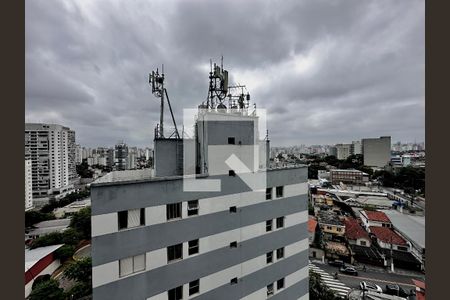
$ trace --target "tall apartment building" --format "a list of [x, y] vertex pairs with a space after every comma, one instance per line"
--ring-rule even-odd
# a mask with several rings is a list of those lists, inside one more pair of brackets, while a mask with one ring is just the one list
[[370, 138], [362, 139], [362, 148], [364, 161], [364, 165], [372, 167], [384, 168], [391, 160], [391, 136], [383, 136], [379, 138]]
[[357, 155], [362, 154], [362, 146], [361, 141], [352, 141], [351, 148], [351, 154], [353, 155]]
[[83, 147], [80, 146], [82, 145], [77, 144], [75, 147], [75, 163], [77, 164], [81, 164], [83, 159]]
[[352, 145], [350, 144], [338, 144], [336, 145], [335, 145], [337, 153], [336, 158], [342, 160], [344, 160], [348, 158], [351, 154], [351, 149]]
[[272, 169], [268, 168], [269, 140], [261, 140], [255, 131], [259, 118], [242, 111], [199, 109], [194, 140], [154, 136], [154, 175], [148, 169], [122, 172], [112, 172], [91, 184], [92, 216], [92, 236], [93, 300], [136, 299], [142, 300], [223, 299], [308, 299], [307, 166], [297, 166]]
[[31, 160], [32, 166], [32, 181], [33, 197], [39, 198], [62, 193], [72, 188], [71, 179], [76, 178], [75, 161], [75, 133], [68, 128], [60, 125], [53, 124], [25, 123], [25, 158]]
[[119, 142], [119, 143], [115, 145], [114, 156], [114, 165], [116, 170], [127, 170], [128, 168], [128, 147], [125, 143], [121, 142]]
[[32, 184], [32, 167], [31, 160], [27, 159], [29, 160], [25, 160], [25, 211], [29, 210], [34, 207], [33, 206]]

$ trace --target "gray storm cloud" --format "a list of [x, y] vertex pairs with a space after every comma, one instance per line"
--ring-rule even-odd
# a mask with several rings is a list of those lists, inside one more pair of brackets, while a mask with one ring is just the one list
[[219, 61], [221, 54], [233, 81], [245, 84], [259, 108], [267, 108], [269, 116], [268, 126], [273, 145], [312, 144], [346, 142], [368, 136], [392, 135], [394, 141], [424, 140], [424, 121], [425, 91], [424, 1], [321, 1], [186, 1], [55, 1], [35, 0], [26, 2], [26, 100], [26, 122], [44, 122], [65, 124], [77, 131], [77, 142], [87, 146], [112, 145], [119, 140], [138, 146], [152, 145], [153, 128], [158, 121], [159, 106], [147, 83], [149, 71], [164, 64], [168, 91], [178, 122], [182, 122], [182, 108], [194, 108], [205, 99], [207, 92], [209, 58]]

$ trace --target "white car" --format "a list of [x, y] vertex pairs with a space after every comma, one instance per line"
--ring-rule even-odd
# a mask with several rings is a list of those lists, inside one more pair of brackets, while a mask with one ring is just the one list
[[364, 281], [362, 281], [361, 280], [360, 285], [361, 290], [377, 292], [378, 293], [383, 293], [383, 291], [381, 287], [373, 283]]

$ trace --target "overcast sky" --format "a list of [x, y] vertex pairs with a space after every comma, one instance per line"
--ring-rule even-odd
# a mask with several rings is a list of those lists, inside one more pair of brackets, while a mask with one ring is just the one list
[[[267, 108], [269, 133], [273, 145], [330, 144], [390, 134], [393, 141], [424, 141], [425, 90], [424, 1], [405, 0], [285, 1], [187, 1], [89, 1], [25, 0], [26, 8], [26, 122], [57, 123], [75, 129], [77, 142], [85, 146], [111, 146], [121, 139], [130, 145], [152, 146], [153, 130], [159, 119], [159, 105], [148, 84], [148, 73], [164, 63], [168, 93], [179, 124], [183, 108], [195, 108], [205, 99], [208, 87], [209, 59], [219, 62], [224, 55], [224, 67], [229, 71], [232, 83], [245, 84], [258, 108]], [[165, 116], [168, 126], [171, 117], [167, 112]]]

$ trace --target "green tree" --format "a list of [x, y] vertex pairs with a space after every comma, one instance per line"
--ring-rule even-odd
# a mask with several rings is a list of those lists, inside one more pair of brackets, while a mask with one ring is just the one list
[[62, 261], [60, 262], [65, 262], [67, 260], [72, 257], [75, 251], [75, 246], [71, 245], [63, 245], [62, 247], [58, 248], [55, 252], [55, 258], [59, 259]]
[[91, 283], [92, 273], [92, 262], [90, 257], [86, 257], [73, 262], [68, 265], [64, 271], [64, 276], [69, 279], [77, 281], [81, 283]]
[[52, 245], [62, 244], [63, 242], [63, 234], [60, 232], [54, 232], [42, 236], [32, 241], [30, 245], [30, 249]]
[[91, 237], [91, 209], [92, 208], [88, 207], [80, 210], [80, 211], [73, 215], [71, 220], [70, 227], [75, 229], [76, 231], [80, 233], [82, 239], [90, 239]]
[[51, 280], [41, 282], [41, 283], [36, 286], [32, 291], [29, 297], [30, 300], [64, 300], [65, 298], [63, 289], [59, 287], [59, 285], [57, 281], [53, 279], [49, 279]]
[[55, 217], [53, 213], [44, 213], [37, 211], [29, 211], [25, 212], [25, 226], [26, 228], [30, 227], [35, 224], [43, 221], [55, 219]]
[[309, 273], [309, 299], [314, 300], [339, 300], [340, 298], [335, 295], [322, 281], [319, 275], [316, 273], [310, 270]]

